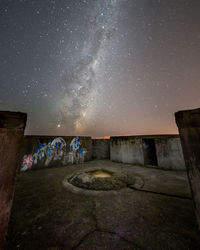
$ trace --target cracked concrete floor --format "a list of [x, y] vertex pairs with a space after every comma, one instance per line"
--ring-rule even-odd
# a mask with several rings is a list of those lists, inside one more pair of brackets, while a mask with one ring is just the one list
[[[99, 161], [92, 161], [85, 164], [45, 169], [27, 172], [19, 174], [16, 185], [15, 195], [8, 233], [6, 249], [25, 249], [29, 250], [46, 249], [50, 250], [67, 249], [179, 249], [200, 249], [200, 239], [195, 217], [186, 174], [184, 171], [167, 171], [123, 164], [101, 160]], [[102, 191], [90, 194], [90, 192], [78, 192], [65, 188], [62, 183], [65, 176], [81, 169], [84, 170], [93, 169], [97, 167], [102, 167], [112, 171], [116, 169], [131, 175], [139, 175], [143, 181], [143, 185], [132, 187], [130, 186], [116, 191]]]

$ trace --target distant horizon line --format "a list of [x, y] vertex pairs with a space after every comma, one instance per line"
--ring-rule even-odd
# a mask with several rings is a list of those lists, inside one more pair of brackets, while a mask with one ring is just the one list
[[76, 136], [81, 137], [91, 137], [93, 139], [110, 139], [112, 137], [132, 137], [130, 136], [134, 137], [136, 136], [140, 137], [145, 136], [145, 137], [154, 136], [179, 136], [179, 133], [172, 133], [168, 134], [164, 133], [161, 133], [157, 134], [121, 134], [117, 135], [103, 136], [99, 136], [83, 135], [57, 135], [41, 134], [24, 134], [24, 136], [40, 136], [57, 137], [78, 137]]

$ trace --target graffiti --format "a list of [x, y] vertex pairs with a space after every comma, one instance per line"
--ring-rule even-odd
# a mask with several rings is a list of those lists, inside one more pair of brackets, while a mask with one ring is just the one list
[[85, 154], [88, 152], [86, 150], [80, 149], [80, 161], [79, 159], [80, 163], [83, 163], [85, 159]]
[[52, 147], [58, 149], [62, 149], [65, 145], [66, 147], [66, 143], [64, 139], [60, 137], [57, 138], [56, 138], [52, 141], [51, 145]]
[[77, 137], [73, 139], [70, 144], [70, 150], [77, 151], [79, 148], [80, 144], [79, 137]]
[[64, 154], [64, 148], [66, 147], [66, 143], [64, 139], [60, 137], [59, 137], [55, 139], [54, 139], [51, 144], [50, 146], [50, 150], [51, 152], [49, 156], [49, 158], [53, 159], [52, 158], [54, 159], [52, 160], [61, 160], [61, 159]]
[[33, 158], [34, 164], [37, 164], [38, 161], [42, 159], [45, 155], [46, 149], [46, 144], [41, 144], [38, 140], [38, 146], [35, 151], [33, 155]]
[[25, 170], [30, 169], [33, 163], [33, 160], [32, 155], [25, 155], [23, 158], [23, 169], [22, 167], [21, 171], [27, 171]]
[[70, 150], [73, 151], [69, 153], [69, 162], [78, 164], [79, 163], [83, 163], [84, 159], [83, 149], [80, 148], [81, 143], [80, 142], [79, 137], [77, 137], [73, 139], [70, 144]]
[[56, 138], [51, 142], [50, 140], [47, 144], [45, 143], [40, 143], [40, 141], [38, 141], [38, 143], [37, 147], [34, 152], [33, 155], [25, 155], [23, 159], [21, 171], [25, 171], [31, 168], [33, 164], [37, 164], [40, 160], [46, 157], [46, 159], [44, 165], [47, 166], [48, 166], [51, 161], [54, 160], [60, 160], [62, 157], [64, 153], [64, 147], [66, 147], [66, 143], [64, 139], [60, 137]]
[[52, 150], [51, 149], [51, 141], [49, 142], [48, 143], [46, 147], [46, 153], [47, 157], [50, 157], [51, 155]]
[[[85, 155], [87, 151], [81, 148], [80, 147], [81, 143], [80, 142], [79, 137], [74, 137], [69, 146], [69, 149], [67, 150], [67, 145], [65, 141], [62, 137], [58, 137], [53, 140], [53, 141], [49, 140], [48, 143], [41, 143], [39, 140], [37, 146], [33, 153], [34, 154], [25, 155], [23, 158], [22, 166], [21, 171], [25, 171], [29, 169], [31, 169], [32, 166], [37, 164], [38, 162], [42, 160], [42, 163], [46, 166], [48, 166], [52, 161], [56, 161], [60, 160], [63, 165], [71, 164], [75, 164], [82, 163], [84, 162]], [[70, 150], [69, 152], [66, 151]]]

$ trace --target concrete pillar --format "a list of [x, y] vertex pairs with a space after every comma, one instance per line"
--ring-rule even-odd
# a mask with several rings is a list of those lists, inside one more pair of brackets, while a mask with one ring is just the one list
[[18, 162], [20, 150], [21, 145], [23, 141], [24, 131], [26, 124], [27, 116], [25, 113], [15, 112], [0, 111], [0, 249], [3, 249], [5, 239], [7, 232], [8, 225], [13, 198], [15, 183], [16, 173]]
[[176, 123], [178, 127], [182, 145], [185, 162], [192, 193], [195, 207], [195, 211], [199, 228], [200, 230], [200, 108], [196, 109], [176, 112], [175, 115]]

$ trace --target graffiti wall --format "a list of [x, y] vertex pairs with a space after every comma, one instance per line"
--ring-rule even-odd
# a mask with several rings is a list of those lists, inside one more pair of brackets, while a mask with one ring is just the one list
[[40, 168], [45, 167], [65, 165], [72, 164], [77, 164], [82, 163], [91, 159], [91, 153], [92, 141], [90, 137], [64, 137], [32, 136], [26, 136], [24, 139], [22, 158], [20, 170], [25, 171], [35, 168]]

